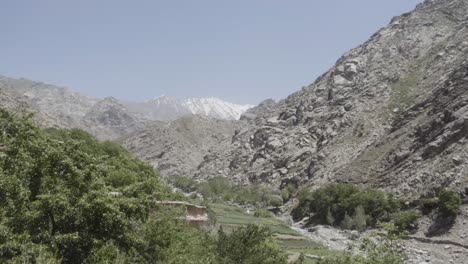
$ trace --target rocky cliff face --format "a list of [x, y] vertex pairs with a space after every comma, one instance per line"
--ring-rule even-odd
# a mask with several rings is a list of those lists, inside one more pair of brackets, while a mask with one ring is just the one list
[[214, 119], [197, 115], [183, 117], [171, 122], [156, 122], [149, 125], [144, 129], [131, 134], [122, 141], [123, 145], [139, 157], [150, 162], [163, 176], [192, 176], [211, 154], [215, 155], [224, 149], [229, 147], [232, 137], [239, 129], [247, 124], [244, 122]]
[[[268, 101], [257, 107], [246, 112], [241, 119], [250, 124], [239, 129], [222, 143], [223, 147], [206, 152], [202, 162], [190, 168], [194, 177], [201, 178], [223, 176], [239, 182], [264, 182], [280, 187], [289, 182], [304, 185], [314, 185], [329, 182], [351, 182], [385, 188], [395, 193], [410, 196], [429, 194], [443, 187], [462, 189], [467, 185], [468, 88], [467, 83], [468, 61], [468, 0], [437, 0], [420, 3], [414, 11], [392, 19], [389, 25], [375, 33], [367, 42], [343, 55], [332, 68], [311, 84], [278, 103]], [[158, 158], [143, 157], [153, 162]], [[138, 139], [130, 138], [127, 142]]]

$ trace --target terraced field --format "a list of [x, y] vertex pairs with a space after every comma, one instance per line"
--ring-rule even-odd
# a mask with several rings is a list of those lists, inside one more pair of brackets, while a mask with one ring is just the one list
[[339, 252], [332, 251], [318, 243], [310, 240], [303, 236], [297, 231], [293, 229], [284, 221], [278, 218], [272, 217], [256, 217], [252, 214], [247, 213], [243, 208], [229, 205], [214, 203], [209, 206], [213, 213], [217, 224], [226, 231], [229, 231], [244, 225], [251, 224], [255, 224], [269, 227], [275, 236], [282, 249], [289, 254], [291, 259], [297, 258], [301, 253], [304, 254], [306, 260], [304, 264], [312, 264], [317, 262], [314, 256], [321, 257], [339, 254]]

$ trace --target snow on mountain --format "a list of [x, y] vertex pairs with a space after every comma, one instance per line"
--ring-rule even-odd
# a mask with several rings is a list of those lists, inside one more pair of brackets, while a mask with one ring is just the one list
[[140, 118], [148, 120], [173, 120], [179, 117], [194, 114], [220, 119], [231, 120], [237, 120], [248, 109], [254, 107], [251, 105], [241, 105], [227, 102], [217, 98], [196, 98], [180, 99], [163, 95], [142, 103], [125, 102], [126, 106], [135, 114], [139, 116]]
[[194, 114], [204, 115], [221, 119], [231, 120], [235, 120], [239, 119], [242, 114], [248, 109], [254, 107], [251, 105], [241, 105], [227, 102], [217, 98], [190, 98], [183, 101], [184, 106], [185, 106]]

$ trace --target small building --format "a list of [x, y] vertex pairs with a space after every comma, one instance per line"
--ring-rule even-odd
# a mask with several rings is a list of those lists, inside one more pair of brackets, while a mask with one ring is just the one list
[[192, 224], [196, 226], [204, 226], [208, 224], [209, 220], [208, 211], [206, 207], [189, 203], [184, 201], [157, 201], [156, 204], [172, 206], [173, 207], [180, 208], [184, 208], [185, 212], [185, 216], [183, 219]]

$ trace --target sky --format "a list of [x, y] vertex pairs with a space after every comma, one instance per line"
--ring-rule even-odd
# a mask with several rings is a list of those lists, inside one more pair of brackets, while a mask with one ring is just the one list
[[22, 77], [66, 87], [91, 96], [102, 98], [110, 96], [129, 101], [144, 101], [163, 94], [180, 98], [193, 97], [216, 97], [236, 103], [247, 104], [256, 104], [267, 98], [281, 99], [311, 83], [320, 75], [332, 66], [343, 53], [367, 40], [375, 31], [389, 23], [392, 17], [413, 9], [420, 0], [201, 0], [31, 0], [4, 0], [0, 8], [0, 75], [18, 78]]

